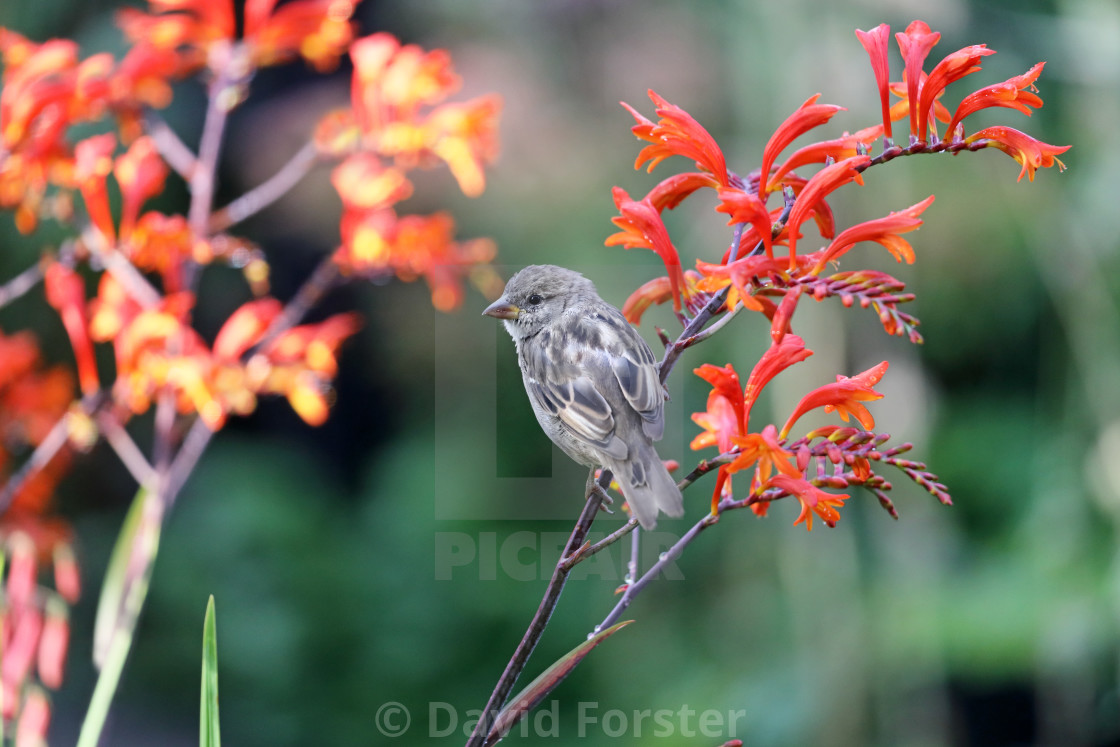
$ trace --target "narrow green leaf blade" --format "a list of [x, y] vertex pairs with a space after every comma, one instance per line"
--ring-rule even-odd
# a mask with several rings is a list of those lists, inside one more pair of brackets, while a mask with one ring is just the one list
[[93, 654], [95, 663], [99, 669], [103, 668], [117, 621], [122, 611], [129, 561], [138, 531], [149, 491], [142, 486], [138, 491], [127, 513], [112, 552], [105, 574], [99, 600], [95, 621]]
[[633, 619], [619, 623], [594, 635], [567, 653], [551, 665], [511, 700], [507, 704], [497, 716], [484, 744], [488, 747], [496, 743], [515, 725], [557, 687], [560, 683], [590, 652], [594, 648], [623, 627], [631, 624]]
[[[102, 625], [103, 647], [99, 661], [100, 672], [79, 735], [77, 747], [97, 747], [134, 637], [136, 623], [145, 602], [158, 550], [162, 524], [163, 506], [160, 497], [141, 487], [128, 513], [112, 555], [101, 597], [95, 631]], [[96, 650], [98, 642], [95, 638], [95, 662], [98, 658]]]
[[215, 604], [213, 594], [208, 601], [204, 622], [200, 714], [200, 747], [220, 747], [219, 711], [218, 704], [218, 677]]

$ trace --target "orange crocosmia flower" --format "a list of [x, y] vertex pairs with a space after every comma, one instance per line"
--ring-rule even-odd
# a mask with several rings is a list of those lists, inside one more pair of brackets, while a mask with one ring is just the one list
[[837, 376], [836, 383], [822, 386], [804, 396], [782, 428], [780, 435], [784, 439], [798, 419], [807, 412], [818, 407], [823, 407], [826, 412], [837, 411], [846, 423], [852, 415], [866, 431], [874, 428], [874, 419], [862, 402], [872, 401], [880, 399], [884, 396], [872, 388], [884, 375], [889, 365], [887, 361], [883, 362], [853, 377]]
[[724, 154], [711, 134], [684, 109], [665, 100], [651, 89], [647, 92], [660, 118], [656, 124], [646, 118], [626, 102], [620, 102], [638, 123], [630, 129], [636, 137], [651, 143], [640, 151], [635, 163], [635, 168], [639, 169], [648, 162], [647, 172], [651, 172], [660, 162], [673, 155], [683, 156], [695, 162], [697, 167], [710, 174], [722, 188], [730, 185]]
[[796, 255], [797, 232], [809, 215], [825, 197], [839, 187], [852, 181], [862, 184], [861, 172], [871, 161], [869, 155], [856, 155], [823, 168], [811, 177], [799, 195], [791, 211], [787, 225], [789, 239], [790, 271], [796, 267]]
[[374, 275], [379, 274], [390, 268], [392, 241], [395, 236], [397, 217], [394, 211], [390, 209], [359, 211], [348, 210], [343, 212], [340, 227], [342, 245], [335, 253], [334, 260], [344, 274], [359, 274]]
[[[835, 233], [835, 219], [832, 211], [827, 201], [822, 199], [817, 201], [816, 205], [809, 209], [809, 213], [817, 226], [819, 234], [825, 238], [831, 238]], [[791, 172], [783, 175], [780, 186], [782, 189], [789, 188], [795, 196], [799, 196], [809, 183], [810, 180]], [[796, 236], [798, 240], [802, 237], [799, 230], [791, 231], [788, 225], [774, 242], [788, 245], [790, 236]], [[781, 214], [783, 208], [778, 208], [771, 215], [775, 218]]]
[[753, 311], [766, 311], [763, 299], [753, 295], [752, 278], [774, 275], [788, 277], [788, 261], [784, 259], [775, 259], [762, 255], [744, 257], [726, 265], [708, 263], [701, 260], [697, 260], [697, 267], [703, 278], [696, 284], [699, 289], [709, 293], [718, 291], [729, 284], [733, 284], [736, 295], [735, 299], [729, 296], [727, 304], [728, 308], [734, 308], [736, 303], [742, 303], [744, 307]]
[[654, 207], [660, 212], [666, 209], [673, 209], [694, 192], [703, 187], [718, 188], [718, 183], [715, 178], [708, 174], [700, 172], [686, 172], [673, 175], [661, 181], [647, 194], [647, 198]]
[[[921, 87], [919, 98], [918, 132], [921, 139], [925, 139], [929, 128], [928, 118], [933, 101], [941, 95], [949, 84], [982, 68], [977, 64], [981, 57], [994, 54], [995, 50], [988, 49], [985, 44], [967, 46], [946, 56], [934, 67]], [[949, 130], [949, 137], [953, 133]]]
[[691, 418], [707, 431], [699, 435], [691, 442], [691, 449], [696, 450], [717, 444], [722, 454], [730, 450], [733, 438], [743, 433], [746, 412], [743, 394], [738, 376], [731, 364], [721, 367], [710, 364], [704, 364], [693, 372], [714, 387], [708, 397], [706, 411], [702, 413], [694, 413]]
[[497, 250], [493, 240], [478, 238], [460, 242], [453, 241], [454, 222], [449, 214], [440, 212], [429, 216], [407, 216], [399, 221], [395, 244], [394, 255], [402, 260], [397, 266], [397, 275], [406, 281], [423, 275], [429, 287], [433, 306], [439, 311], [452, 311], [460, 306], [464, 297], [463, 280], [480, 266], [490, 262], [495, 258]]
[[[753, 368], [744, 388], [745, 411], [744, 416], [744, 431], [749, 430], [750, 412], [764, 387], [779, 373], [789, 367], [811, 356], [813, 352], [805, 347], [803, 339], [794, 334], [784, 334], [778, 342], [772, 343]], [[783, 430], [782, 439], [787, 434]]]
[[454, 241], [454, 222], [449, 214], [442, 212], [427, 216], [410, 215], [398, 218], [391, 209], [365, 211], [344, 211], [341, 227], [343, 244], [335, 253], [334, 259], [342, 272], [375, 276], [392, 272], [406, 282], [422, 276], [427, 280], [432, 293], [432, 301], [437, 309], [447, 311], [458, 307], [463, 298], [462, 280], [479, 266], [493, 260], [497, 250], [492, 242], [483, 238], [460, 242]]
[[4, 86], [0, 94], [0, 141], [11, 151], [38, 137], [44, 129], [54, 135], [68, 123], [67, 114], [75, 94], [78, 46], [74, 41], [57, 39], [38, 45], [13, 32], [4, 29], [0, 44], [5, 66], [3, 78]]
[[793, 526], [805, 522], [807, 531], [811, 531], [814, 513], [830, 526], [835, 524], [840, 518], [837, 508], [841, 507], [850, 496], [846, 494], [832, 494], [818, 488], [802, 478], [797, 478], [784, 474], [776, 474], [770, 480], [768, 486], [780, 489], [797, 498], [801, 505], [801, 511]]
[[264, 298], [245, 303], [226, 320], [215, 339], [213, 346], [213, 354], [216, 361], [232, 363], [237, 362], [243, 354], [260, 341], [265, 332], [273, 321], [282, 311], [282, 304], [276, 298]]
[[337, 352], [342, 343], [361, 328], [361, 317], [355, 313], [344, 313], [330, 317], [322, 322], [295, 327], [281, 334], [275, 341], [268, 345], [264, 353], [273, 364], [280, 364], [298, 362], [317, 374], [330, 378], [337, 373]]
[[[248, 0], [245, 5], [243, 44], [253, 67], [269, 66], [288, 61], [298, 54], [320, 71], [333, 68], [353, 37], [349, 20], [356, 4], [351, 0], [292, 0], [276, 8], [277, 0]], [[139, 45], [148, 45], [166, 59], [172, 61], [175, 78], [190, 73], [207, 63], [217, 44], [234, 42], [236, 31], [234, 4], [229, 0], [149, 0], [152, 14], [129, 8], [118, 12], [118, 22], [127, 36]]]
[[815, 104], [821, 94], [815, 94], [808, 99], [780, 125], [770, 137], [764, 149], [760, 173], [759, 194], [764, 197], [771, 191], [771, 168], [778, 155], [794, 140], [802, 134], [829, 121], [838, 112], [846, 109], [835, 105]]
[[1055, 156], [1068, 150], [1071, 146], [1054, 146], [1042, 142], [1013, 128], [1001, 126], [993, 126], [982, 130], [966, 138], [964, 142], [969, 144], [985, 143], [986, 147], [994, 147], [1008, 154], [1022, 165], [1017, 182], [1026, 174], [1032, 182], [1036, 170], [1057, 164], [1060, 170], [1065, 170], [1065, 164]]
[[100, 277], [97, 296], [90, 302], [90, 334], [95, 341], [103, 342], [114, 340], [122, 331], [142, 309], [141, 305], [131, 297], [117, 279], [109, 272], [103, 272]]
[[283, 3], [276, 9], [277, 0], [247, 0], [244, 13], [245, 27], [243, 40], [251, 49], [254, 63], [258, 66], [268, 66], [287, 61], [297, 54], [321, 72], [332, 71], [352, 40], [351, 18], [358, 0], [296, 0]]
[[312, 139], [319, 154], [326, 156], [341, 156], [354, 152], [360, 146], [362, 134], [352, 111], [348, 109], [337, 109], [329, 112], [320, 118], [316, 125]]
[[501, 98], [492, 95], [477, 98], [468, 102], [442, 104], [431, 112], [421, 125], [425, 148], [446, 164], [464, 194], [471, 197], [476, 197], [482, 194], [485, 188], [484, 166], [494, 161], [498, 154], [497, 122], [501, 107]]
[[610, 220], [622, 230], [608, 237], [603, 244], [607, 246], [621, 245], [627, 249], [636, 248], [648, 248], [655, 252], [662, 260], [668, 275], [673, 295], [674, 311], [681, 311], [681, 292], [686, 289], [678, 253], [670, 238], [659, 212], [648, 196], [640, 201], [633, 201], [624, 189], [616, 186], [612, 190], [614, 201], [621, 215]]
[[142, 136], [133, 142], [127, 151], [115, 160], [114, 173], [121, 190], [122, 200], [120, 230], [122, 240], [126, 240], [135, 225], [140, 209], [145, 201], [159, 194], [163, 191], [168, 169], [159, 154], [152, 139], [147, 136]]
[[131, 231], [126, 240], [122, 240], [122, 248], [130, 260], [141, 270], [159, 272], [164, 282], [165, 290], [171, 294], [181, 291], [181, 269], [183, 261], [192, 257], [195, 241], [186, 218], [181, 215], [167, 215], [151, 210], [142, 216]]
[[769, 423], [761, 433], [753, 433], [733, 439], [734, 443], [740, 450], [740, 455], [727, 466], [729, 472], [734, 473], [757, 465], [752, 485], [761, 486], [769, 480], [772, 473], [784, 474], [794, 478], [803, 479], [803, 474], [793, 462], [794, 454], [780, 444], [775, 426]]
[[891, 118], [889, 112], [889, 95], [888, 91], [889, 77], [889, 70], [888, 49], [890, 30], [888, 24], [881, 24], [869, 31], [856, 30], [855, 33], [860, 42], [868, 53], [879, 93], [881, 102], [883, 135], [888, 139], [892, 138]]
[[113, 167], [112, 154], [116, 146], [116, 137], [109, 133], [88, 138], [75, 145], [75, 169], [74, 176], [83, 197], [90, 220], [107, 243], [111, 244], [115, 242], [115, 230], [110, 208], [106, 180]]
[[771, 338], [773, 344], [780, 344], [784, 336], [789, 333], [792, 317], [804, 288], [802, 285], [798, 285], [785, 292], [781, 302], [775, 310], [771, 318]]
[[1042, 72], [1045, 62], [1039, 62], [1024, 74], [1011, 78], [1006, 81], [982, 88], [966, 96], [958, 106], [947, 129], [949, 135], [953, 134], [958, 124], [975, 112], [989, 107], [1002, 107], [1015, 109], [1028, 116], [1032, 115], [1031, 107], [1038, 108], [1043, 104], [1042, 99], [1033, 92], [1038, 90], [1033, 84]]
[[78, 370], [80, 386], [83, 394], [90, 394], [100, 389], [100, 384], [92, 342], [90, 338], [86, 310], [85, 289], [83, 280], [74, 270], [59, 262], [53, 262], [46, 270], [44, 277], [45, 290], [48, 302], [60, 315], [73, 349]]
[[[642, 285], [628, 297], [621, 310], [625, 318], [632, 324], [639, 325], [641, 321], [641, 317], [650, 306], [664, 303], [672, 298], [672, 288], [670, 280], [666, 275], [648, 281]], [[693, 270], [686, 270], [684, 274], [685, 284], [691, 295], [697, 291], [697, 284], [700, 279], [700, 274]]]
[[721, 188], [718, 192], [720, 203], [716, 208], [717, 212], [727, 213], [730, 217], [729, 224], [740, 223], [746, 223], [751, 225], [759, 238], [763, 243], [767, 257], [773, 257], [772, 242], [772, 218], [762, 199], [756, 195], [741, 189], [731, 187]]
[[904, 80], [909, 111], [911, 135], [921, 141], [926, 135], [918, 130], [920, 88], [923, 72], [923, 64], [930, 51], [940, 41], [940, 33], [931, 31], [930, 27], [923, 21], [915, 20], [907, 28], [905, 32], [895, 34], [905, 64], [904, 71]]
[[[351, 103], [354, 120], [361, 134], [362, 144], [373, 152], [392, 157], [402, 169], [441, 161], [448, 166], [464, 194], [475, 196], [481, 194], [485, 186], [483, 167], [494, 160], [498, 154], [497, 123], [502, 101], [496, 96], [484, 96], [466, 102], [440, 103], [460, 87], [460, 79], [451, 66], [450, 56], [443, 50], [425, 51], [414, 45], [402, 45], [391, 34], [379, 33], [355, 41], [349, 49], [355, 68], [351, 86]], [[350, 142], [346, 128], [335, 121], [316, 137], [328, 147], [344, 147]], [[425, 113], [422, 107], [435, 107]]]
[[771, 179], [772, 182], [778, 182], [790, 171], [810, 163], [825, 163], [830, 159], [837, 161], [858, 155], [862, 145], [865, 152], [883, 133], [882, 125], [875, 125], [852, 134], [846, 134], [838, 138], [809, 144], [797, 150], [778, 167]]
[[184, 71], [184, 63], [176, 48], [162, 50], [149, 41], [147, 36], [141, 35], [141, 40], [135, 42], [118, 64], [110, 79], [110, 86], [123, 128], [130, 134], [137, 133], [142, 130], [140, 110], [143, 105], [162, 110], [171, 103], [173, 96], [170, 80], [180, 77]]
[[408, 198], [412, 192], [412, 184], [399, 169], [384, 166], [380, 158], [373, 153], [361, 152], [350, 156], [332, 171], [331, 182], [341, 197], [344, 207], [348, 209], [367, 210], [388, 207], [394, 203]]
[[370, 132], [381, 128], [389, 122], [413, 118], [419, 107], [434, 105], [458, 90], [462, 81], [455, 72], [448, 52], [441, 49], [426, 51], [415, 45], [402, 45], [392, 34], [380, 32], [356, 40], [350, 45], [349, 52], [354, 65], [351, 92], [353, 109], [364, 132]]
[[934, 194], [924, 200], [900, 211], [894, 212], [885, 217], [861, 223], [844, 230], [820, 253], [812, 274], [819, 274], [829, 261], [834, 261], [857, 243], [863, 241], [874, 241], [885, 247], [898, 262], [906, 261], [911, 264], [916, 260], [911, 246], [900, 234], [916, 230], [923, 224], [919, 217], [934, 200]]
[[154, 351], [163, 354], [168, 346], [175, 345], [181, 355], [190, 355], [205, 349], [205, 345], [194, 330], [182, 322], [175, 313], [162, 309], [147, 309], [137, 314], [114, 341], [117, 352], [118, 373], [125, 374], [136, 371], [140, 367], [141, 357], [145, 352]]

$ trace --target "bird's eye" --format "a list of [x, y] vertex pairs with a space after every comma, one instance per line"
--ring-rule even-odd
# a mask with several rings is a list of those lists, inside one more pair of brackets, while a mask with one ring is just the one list
[[543, 300], [542, 296], [535, 293], [528, 297], [528, 303], [531, 305], [539, 305]]

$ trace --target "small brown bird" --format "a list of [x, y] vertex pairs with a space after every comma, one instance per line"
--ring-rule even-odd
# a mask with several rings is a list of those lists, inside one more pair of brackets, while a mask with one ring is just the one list
[[589, 280], [573, 271], [550, 264], [526, 267], [509, 279], [502, 296], [482, 313], [502, 320], [514, 341], [525, 387], [538, 422], [548, 437], [577, 463], [593, 468], [601, 466], [611, 469], [640, 525], [647, 530], [655, 528], [659, 510], [674, 518], [683, 515], [682, 495], [652, 445], [662, 437], [664, 426], [664, 395], [653, 353], [619, 310], [602, 300]]

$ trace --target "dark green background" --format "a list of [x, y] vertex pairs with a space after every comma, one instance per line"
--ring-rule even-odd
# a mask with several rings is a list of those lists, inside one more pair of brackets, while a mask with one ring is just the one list
[[[484, 197], [463, 199], [444, 170], [421, 175], [409, 210], [452, 209], [464, 235], [496, 238], [504, 274], [525, 263], [551, 262], [583, 269], [615, 304], [661, 270], [652, 252], [604, 248], [616, 183], [638, 197], [683, 161], [648, 175], [631, 169], [638, 148], [620, 99], [652, 116], [647, 87], [687, 109], [715, 134], [735, 171], [756, 169], [766, 137], [809, 94], [848, 107], [820, 137], [873, 124], [879, 110], [870, 67], [852, 31], [886, 21], [899, 31], [917, 14], [944, 35], [932, 58], [980, 41], [1000, 51], [974, 76], [950, 89], [945, 102], [1048, 60], [1039, 84], [1046, 106], [1029, 120], [1010, 110], [981, 114], [968, 127], [1007, 123], [1053, 143], [1073, 143], [1063, 175], [1051, 169], [1016, 184], [1019, 166], [998, 151], [897, 160], [832, 201], [841, 228], [938, 195], [914, 241], [918, 264], [898, 267], [878, 248], [860, 247], [846, 262], [895, 272], [917, 295], [925, 346], [885, 337], [871, 312], [803, 301], [794, 328], [818, 354], [777, 380], [756, 417], [783, 421], [796, 398], [815, 386], [889, 358], [884, 400], [871, 406], [881, 428], [909, 441], [951, 489], [956, 505], [945, 509], [900, 475], [890, 475], [902, 521], [894, 523], [867, 493], [855, 492], [835, 530], [794, 528], [795, 507], [783, 501], [766, 520], [733, 513], [694, 544], [677, 565], [682, 578], [653, 585], [626, 613], [638, 621], [600, 648], [555, 692], [558, 738], [509, 737], [509, 743], [575, 744], [581, 709], [743, 711], [737, 735], [748, 745], [1110, 745], [1120, 740], [1120, 554], [1120, 397], [1115, 123], [1120, 112], [1120, 16], [1112, 0], [1066, 2], [827, 3], [437, 0], [362, 5], [362, 31], [388, 30], [413, 43], [450, 48], [470, 95], [496, 90], [505, 98], [501, 154]], [[540, 599], [551, 550], [579, 511], [583, 473], [550, 448], [530, 417], [505, 332], [477, 314], [487, 301], [473, 290], [457, 316], [436, 315], [422, 283], [348, 286], [319, 313], [357, 307], [367, 325], [344, 349], [337, 405], [323, 429], [305, 428], [281, 401], [218, 435], [168, 522], [149, 603], [109, 726], [108, 745], [195, 744], [202, 619], [208, 593], [217, 599], [223, 731], [229, 745], [385, 745], [374, 715], [389, 700], [410, 708], [413, 727], [396, 743], [428, 742], [429, 703], [480, 709]], [[220, 204], [266, 178], [298, 148], [321, 110], [346, 102], [347, 72], [323, 79], [295, 66], [259, 74], [249, 103], [232, 117], [221, 172]], [[73, 654], [65, 687], [56, 697], [52, 744], [72, 743], [93, 683], [88, 640], [100, 574], [134, 486], [103, 446], [77, 467], [59, 501], [76, 528], [87, 593], [74, 614]], [[323, 169], [286, 200], [242, 227], [270, 253], [276, 293], [285, 299], [337, 240], [338, 203]], [[764, 324], [745, 315], [740, 324], [688, 354], [675, 371], [664, 456], [693, 465], [691, 412], [703, 407], [707, 387], [689, 371], [705, 361], [748, 370], [768, 341]], [[530, 676], [582, 640], [613, 604], [625, 557], [620, 547], [570, 584], [526, 675]], [[70, 35], [88, 52], [121, 49], [108, 4], [53, 0], [0, 4], [0, 22], [36, 39]], [[685, 264], [718, 257], [729, 236], [703, 196], [668, 219]], [[198, 324], [210, 336], [247, 293], [233, 271], [212, 268], [204, 277]], [[33, 325], [56, 361], [70, 360], [62, 327], [30, 297], [0, 313], [4, 331]], [[49, 234], [21, 240], [6, 216], [0, 222], [3, 279], [33, 262]], [[189, 143], [196, 139], [203, 97], [188, 84], [165, 115]], [[652, 738], [647, 725], [618, 739], [625, 744], [718, 744], [729, 736]], [[704, 515], [711, 481], [686, 494], [689, 521]], [[660, 308], [642, 326], [647, 339], [674, 320]], [[464, 566], [447, 565], [450, 549], [480, 553]], [[161, 207], [183, 210], [183, 190], [175, 185]], [[586, 741], [607, 742], [602, 725], [591, 726]], [[682, 532], [686, 522], [663, 521], [659, 530]]]

